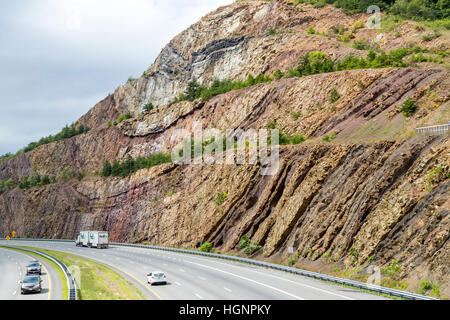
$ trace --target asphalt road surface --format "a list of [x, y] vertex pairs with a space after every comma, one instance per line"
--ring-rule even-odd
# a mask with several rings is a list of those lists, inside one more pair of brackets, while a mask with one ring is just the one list
[[[149, 299], [178, 300], [238, 300], [242, 299], [251, 300], [287, 300], [291, 299], [300, 300], [364, 300], [387, 299], [383, 297], [327, 283], [314, 279], [270, 269], [229, 261], [186, 254], [174, 253], [142, 248], [111, 246], [107, 249], [76, 247], [74, 243], [35, 241], [15, 241], [0, 241], [0, 244], [18, 245], [47, 249], [75, 254], [104, 264], [114, 269], [130, 281]], [[162, 271], [166, 273], [168, 281], [168, 285], [158, 285], [150, 286], [147, 282], [146, 274], [153, 271]], [[0, 288], [3, 292], [3, 285], [0, 281]], [[10, 292], [12, 287], [7, 287]]]
[[[62, 288], [61, 281], [56, 271], [46, 262], [34, 256], [13, 250], [2, 248], [0, 246], [0, 300], [62, 300]], [[39, 293], [21, 294], [19, 281], [23, 280], [26, 273], [26, 267], [31, 260], [38, 260], [43, 267], [41, 277], [42, 281], [42, 291]]]

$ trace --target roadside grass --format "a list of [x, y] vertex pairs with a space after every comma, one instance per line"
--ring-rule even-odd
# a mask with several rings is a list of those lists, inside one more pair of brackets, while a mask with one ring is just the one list
[[30, 247], [30, 249], [46, 253], [58, 259], [68, 267], [75, 266], [80, 269], [80, 279], [79, 290], [77, 290], [77, 298], [80, 300], [145, 300], [145, 298], [140, 291], [136, 288], [127, 280], [111, 269], [103, 265], [82, 257], [72, 254], [44, 249], [39, 249]]
[[[57, 273], [61, 281], [62, 287], [62, 296], [63, 300], [68, 300], [68, 290], [67, 281], [64, 273], [59, 266], [58, 266], [52, 261], [42, 256], [28, 251], [15, 248], [7, 247], [2, 247], [12, 250], [19, 251], [43, 260], [51, 266]], [[36, 250], [33, 248], [29, 248], [34, 250]]]

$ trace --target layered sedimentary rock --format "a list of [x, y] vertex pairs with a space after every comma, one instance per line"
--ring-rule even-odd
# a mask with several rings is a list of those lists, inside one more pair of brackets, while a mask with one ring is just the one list
[[[287, 260], [287, 247], [294, 247], [299, 266], [319, 269], [325, 255], [346, 266], [359, 266], [369, 259], [381, 267], [397, 259], [402, 266], [401, 277], [413, 285], [424, 279], [440, 282], [443, 292], [449, 295], [449, 201], [448, 197], [450, 161], [448, 136], [414, 136], [414, 126], [445, 123], [449, 115], [449, 71], [438, 64], [406, 68], [351, 70], [278, 80], [218, 95], [207, 101], [199, 100], [167, 104], [182, 92], [194, 76], [207, 86], [214, 78], [234, 80], [295, 66], [300, 57], [311, 51], [322, 51], [337, 61], [349, 54], [364, 56], [367, 52], [354, 49], [326, 36], [307, 34], [308, 27], [324, 32], [337, 22], [351, 29], [355, 22], [366, 19], [365, 15], [347, 15], [332, 6], [316, 9], [305, 5], [303, 11], [282, 1], [265, 2], [247, 1], [223, 7], [208, 15], [176, 37], [164, 48], [154, 63], [139, 79], [127, 83], [93, 107], [79, 122], [92, 128], [88, 133], [39, 147], [0, 164], [0, 175], [3, 180], [11, 178], [17, 182], [34, 171], [44, 175], [60, 177], [65, 168], [87, 172], [87, 177], [24, 190], [17, 188], [0, 194], [0, 237], [15, 229], [22, 237], [72, 238], [82, 229], [103, 229], [109, 231], [112, 241], [147, 242], [168, 246], [193, 247], [207, 240], [224, 253], [239, 250], [239, 240], [245, 234], [262, 246], [256, 258]], [[279, 170], [272, 176], [261, 175], [259, 164], [165, 164], [148, 169], [143, 169], [128, 177], [102, 178], [97, 174], [105, 162], [171, 151], [181, 140], [176, 134], [178, 128], [191, 132], [199, 121], [204, 129], [263, 129], [271, 122], [285, 134], [301, 134], [308, 138], [304, 144], [281, 146]], [[402, 37], [394, 41], [391, 33], [381, 33], [379, 46], [391, 49], [414, 40], [419, 45], [430, 46], [446, 44], [446, 38], [423, 43], [419, 33], [402, 28]], [[405, 117], [399, 109], [407, 97], [415, 100], [419, 107], [413, 117]], [[107, 125], [126, 112], [135, 116], [115, 126]], [[356, 31], [357, 36], [374, 36], [377, 31], [364, 28]], [[148, 101], [160, 107], [142, 115], [143, 107]], [[322, 136], [336, 133], [333, 143], [322, 142]], [[332, 103], [329, 96], [334, 89], [339, 93], [340, 99]]]

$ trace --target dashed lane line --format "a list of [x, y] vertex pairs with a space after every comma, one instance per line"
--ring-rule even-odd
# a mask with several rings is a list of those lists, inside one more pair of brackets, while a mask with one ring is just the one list
[[204, 265], [189, 261], [185, 260], [184, 261], [184, 262], [197, 265], [206, 268], [220, 272], [242, 279], [249, 281], [268, 288], [279, 292], [299, 300], [306, 300], [303, 298], [295, 295], [275, 287], [265, 284], [249, 278], [245, 277], [226, 271], [216, 268]]

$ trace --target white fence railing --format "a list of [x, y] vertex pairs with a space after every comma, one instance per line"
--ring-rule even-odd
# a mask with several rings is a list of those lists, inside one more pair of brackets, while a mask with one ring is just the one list
[[443, 135], [447, 133], [448, 133], [450, 126], [450, 122], [448, 123], [443, 125], [439, 125], [423, 127], [416, 128], [415, 130], [417, 134], [436, 135]]

